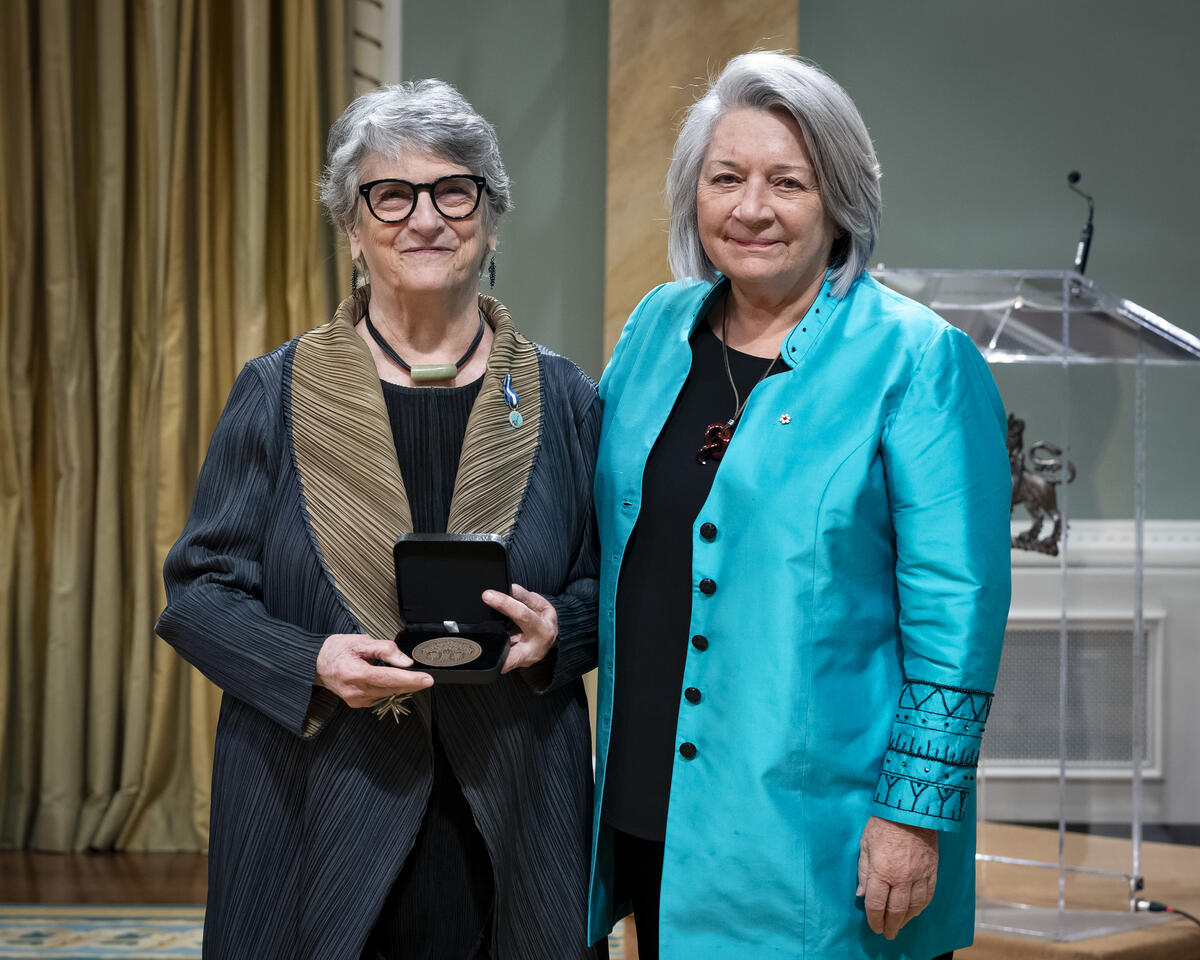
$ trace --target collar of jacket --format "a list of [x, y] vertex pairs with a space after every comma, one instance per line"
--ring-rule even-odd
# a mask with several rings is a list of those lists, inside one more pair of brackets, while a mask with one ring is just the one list
[[[292, 360], [290, 394], [290, 436], [310, 528], [328, 575], [362, 629], [371, 636], [393, 638], [402, 628], [395, 588], [393, 546], [398, 535], [412, 531], [411, 511], [398, 462], [377, 368], [368, 348], [354, 328], [370, 300], [369, 285], [342, 302], [332, 320], [298, 338]], [[507, 309], [496, 299], [480, 295], [479, 305], [495, 334], [481, 388], [468, 420], [447, 528], [450, 533], [490, 533], [509, 537], [531, 474], [541, 425], [541, 385], [536, 347], [516, 332]], [[511, 374], [522, 426], [513, 428], [503, 390], [504, 374]]]
[[[831, 271], [827, 271], [817, 296], [803, 318], [794, 326], [781, 343], [781, 357], [789, 367], [795, 368], [805, 360], [842, 301], [833, 295]], [[708, 289], [698, 288], [700, 298], [695, 307], [678, 331], [679, 339], [685, 343], [689, 340], [702, 318], [706, 316], [709, 309], [729, 287], [730, 281], [719, 273], [717, 278]]]

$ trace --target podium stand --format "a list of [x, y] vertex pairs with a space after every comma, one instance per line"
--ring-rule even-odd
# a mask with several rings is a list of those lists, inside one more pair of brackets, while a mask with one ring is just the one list
[[[1200, 457], [1193, 409], [1171, 410], [1171, 394], [1200, 396], [1200, 339], [1127, 300], [1108, 294], [1078, 273], [1039, 271], [873, 270], [880, 283], [926, 305], [969, 335], [989, 363], [1009, 414], [1010, 461], [1014, 464], [1014, 492], [1037, 488], [1029, 509], [1013, 508], [1014, 606], [978, 774], [977, 813], [981, 838], [989, 823], [1027, 819], [1058, 823], [1057, 857], [1051, 860], [995, 849], [977, 854], [977, 928], [1062, 942], [1153, 924], [1163, 915], [1134, 912], [1143, 885], [1141, 855], [1144, 788], [1147, 776], [1161, 777], [1162, 730], [1148, 724], [1147, 703], [1160, 689], [1161, 659], [1148, 671], [1148, 649], [1162, 616], [1145, 606], [1145, 540], [1149, 502], [1151, 521], [1167, 517], [1186, 484], [1194, 488]], [[1118, 821], [1127, 840], [1124, 862], [1080, 863], [1071, 823], [1092, 820]], [[988, 899], [989, 873], [1004, 873], [1011, 891], [1014, 870], [1053, 871], [1057, 874], [1057, 902], [1017, 903]], [[1095, 549], [1073, 549], [1071, 525], [1103, 527], [1111, 540], [1106, 595], [1096, 598]], [[1099, 887], [1106, 909], [1093, 909]], [[1148, 407], [1152, 412], [1152, 436], [1147, 437]]]

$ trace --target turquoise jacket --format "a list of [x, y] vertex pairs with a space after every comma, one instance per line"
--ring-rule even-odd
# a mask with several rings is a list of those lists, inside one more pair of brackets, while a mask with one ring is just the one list
[[[931, 957], [972, 943], [974, 907], [974, 781], [980, 741], [991, 700], [1010, 598], [1009, 511], [1011, 488], [1004, 410], [986, 363], [968, 337], [926, 309], [862, 275], [842, 300], [833, 296], [828, 279], [809, 311], [783, 341], [782, 356], [790, 369], [756, 386], [693, 529], [691, 634], [709, 638], [705, 650], [689, 644], [683, 686], [702, 690], [698, 704], [680, 697], [676, 743], [695, 745], [674, 757], [662, 881], [660, 931], [662, 960], [786, 957], [822, 960]], [[613, 635], [616, 592], [624, 549], [640, 512], [644, 464], [690, 370], [689, 336], [721, 285], [671, 283], [652, 290], [631, 314], [600, 384], [605, 413], [595, 486], [602, 554], [595, 822], [589, 934], [601, 937], [629, 907], [612, 898], [612, 834], [600, 821], [611, 720], [614, 665], [622, 641]], [[870, 815], [939, 830], [939, 878], [933, 902], [891, 942], [871, 932], [855, 890], [860, 835]], [[697, 588], [704, 577], [718, 584], [710, 596]], [[700, 536], [702, 523], [716, 524], [712, 540]]]

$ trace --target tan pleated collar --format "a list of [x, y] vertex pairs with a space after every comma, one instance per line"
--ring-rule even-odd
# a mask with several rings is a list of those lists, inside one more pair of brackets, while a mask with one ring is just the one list
[[[400, 471], [377, 368], [367, 346], [353, 328], [369, 304], [369, 286], [343, 301], [332, 320], [302, 336], [296, 344], [291, 375], [291, 439], [310, 524], [327, 572], [361, 627], [372, 636], [391, 639], [402, 627], [396, 598], [392, 547], [398, 535], [413, 531], [410, 508]], [[507, 310], [497, 299], [480, 295], [479, 306], [495, 334], [481, 388], [468, 419], [447, 527], [450, 533], [492, 533], [507, 537], [513, 528], [531, 473], [541, 424], [541, 386], [536, 348], [516, 331]], [[338, 701], [319, 689], [307, 725], [315, 732], [330, 716]], [[513, 427], [503, 390], [505, 374], [511, 375], [523, 425]]]

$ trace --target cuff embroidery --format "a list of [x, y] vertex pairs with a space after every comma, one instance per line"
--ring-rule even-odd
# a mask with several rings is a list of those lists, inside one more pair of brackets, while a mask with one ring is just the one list
[[907, 680], [902, 689], [882, 770], [874, 796], [876, 802], [894, 809], [949, 821], [961, 821], [973, 789], [981, 739], [993, 696], [987, 691], [956, 687], [919, 680]]

